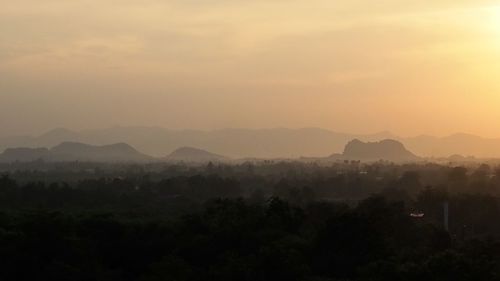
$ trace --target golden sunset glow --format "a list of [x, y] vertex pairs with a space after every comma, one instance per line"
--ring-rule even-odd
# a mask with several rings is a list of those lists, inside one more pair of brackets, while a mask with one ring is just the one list
[[500, 6], [494, 6], [490, 8], [490, 13], [489, 20], [491, 24], [492, 29], [500, 33]]
[[[206, 1], [190, 0], [157, 1], [24, 0], [14, 1], [0, 0], [0, 115], [0, 125], [9, 133], [41, 132], [52, 127], [90, 128], [118, 125], [154, 125], [173, 128], [278, 127], [320, 127], [349, 132], [372, 132], [387, 130], [404, 135], [431, 134], [441, 135], [457, 132], [468, 132], [489, 136], [500, 136], [500, 127], [490, 120], [500, 120], [498, 106], [500, 99], [500, 5], [494, 1], [399, 1], [393, 0], [371, 1], [346, 0], [280, 1]], [[10, 121], [21, 112], [27, 112], [26, 117], [13, 127]]]

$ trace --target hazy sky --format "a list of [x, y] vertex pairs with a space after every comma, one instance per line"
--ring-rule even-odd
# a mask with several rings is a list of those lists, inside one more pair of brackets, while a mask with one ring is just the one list
[[442, 135], [454, 132], [467, 132], [500, 138], [500, 1], [458, 0], [135, 0], [0, 0], [0, 135], [41, 132], [56, 127], [78, 129], [126, 125], [153, 125], [171, 128], [282, 127], [320, 127], [341, 131], [361, 133], [389, 130], [402, 135], [432, 134]]

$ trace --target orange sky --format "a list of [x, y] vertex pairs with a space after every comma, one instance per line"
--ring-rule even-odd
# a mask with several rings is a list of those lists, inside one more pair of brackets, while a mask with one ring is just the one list
[[77, 129], [125, 125], [153, 125], [172, 128], [279, 127], [320, 127], [347, 132], [366, 133], [387, 130], [405, 136], [423, 134], [443, 135], [456, 132], [465, 132], [500, 138], [500, 1], [433, 0], [377, 0], [258, 0], [252, 1], [230, 0], [71, 0], [0, 0], [0, 135], [41, 132], [56, 127]]

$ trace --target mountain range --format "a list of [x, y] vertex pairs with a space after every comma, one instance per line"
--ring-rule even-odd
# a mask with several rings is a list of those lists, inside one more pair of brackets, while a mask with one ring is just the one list
[[13, 147], [37, 148], [42, 147], [53, 147], [63, 142], [76, 142], [99, 146], [111, 143], [126, 143], [149, 155], [162, 158], [166, 152], [174, 151], [180, 147], [194, 147], [208, 151], [214, 151], [232, 158], [243, 158], [247, 157], [264, 158], [297, 158], [302, 156], [315, 157], [321, 157], [336, 152], [342, 152], [345, 144], [354, 139], [371, 142], [386, 139], [393, 139], [399, 141], [415, 154], [426, 157], [445, 157], [458, 154], [467, 156], [472, 155], [478, 157], [500, 157], [500, 139], [489, 139], [467, 134], [457, 134], [445, 137], [421, 136], [407, 138], [395, 136], [389, 132], [365, 135], [342, 133], [316, 128], [290, 129], [283, 128], [267, 129], [228, 129], [208, 131], [194, 130], [173, 130], [156, 127], [115, 127], [106, 129], [75, 131], [64, 129], [55, 129], [39, 136], [17, 136], [0, 138], [0, 151]]
[[129, 145], [124, 143], [110, 144], [112, 145], [97, 146], [73, 142], [64, 142], [50, 149], [46, 148], [10, 148], [5, 150], [0, 156], [0, 162], [27, 162], [40, 160], [52, 162], [84, 161], [89, 162], [143, 162], [154, 161], [153, 157], [141, 153]]
[[[64, 142], [50, 149], [46, 148], [10, 148], [5, 150], [0, 156], [0, 163], [24, 162], [28, 162], [41, 160], [47, 162], [71, 162], [75, 161], [88, 162], [103, 162], [116, 163], [131, 162], [135, 163], [154, 162], [166, 162], [175, 163], [179, 162], [190, 163], [227, 162], [235, 161], [234, 163], [249, 161], [246, 159], [231, 159], [227, 157], [200, 149], [191, 147], [182, 147], [174, 151], [165, 157], [157, 158], [141, 153], [129, 145], [124, 143], [120, 143], [108, 145], [97, 146], [74, 142]], [[395, 162], [411, 162], [423, 160], [406, 149], [400, 142], [393, 140], [384, 140], [377, 142], [363, 142], [356, 139], [351, 141], [346, 145], [342, 154], [333, 154], [329, 157], [309, 158], [299, 158], [303, 161], [325, 161], [329, 162], [333, 161], [356, 160], [367, 162], [383, 160]], [[252, 159], [258, 161], [258, 158]]]

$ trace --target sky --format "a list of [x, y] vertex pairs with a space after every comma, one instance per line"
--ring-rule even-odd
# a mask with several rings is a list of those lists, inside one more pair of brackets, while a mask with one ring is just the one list
[[489, 137], [500, 137], [500, 1], [429, 0], [171, 0], [0, 0], [0, 135], [37, 134], [53, 128], [64, 127], [77, 130], [115, 126], [158, 126], [176, 129], [193, 129], [298, 127], [318, 127], [350, 133], [371, 133], [388, 130], [403, 136], [426, 134], [439, 136], [459, 132], [471, 133]]

